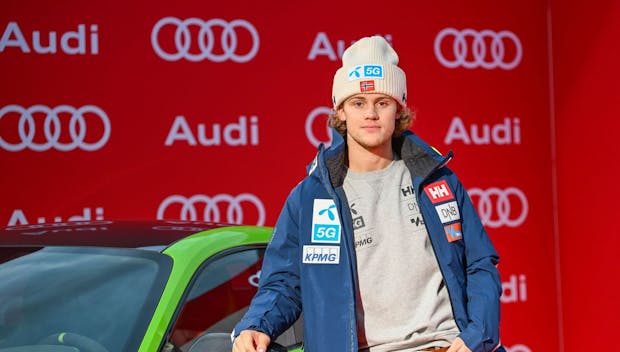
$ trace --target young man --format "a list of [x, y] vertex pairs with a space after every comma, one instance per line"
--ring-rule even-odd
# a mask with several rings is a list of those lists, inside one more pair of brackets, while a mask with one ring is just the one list
[[265, 351], [268, 344], [295, 322], [303, 308], [304, 318], [304, 347], [307, 352], [380, 351], [435, 351], [462, 352], [505, 351], [499, 341], [499, 319], [501, 284], [496, 266], [499, 259], [463, 186], [446, 164], [452, 156], [443, 156], [407, 129], [411, 122], [411, 114], [406, 105], [406, 76], [399, 67], [397, 54], [381, 36], [360, 39], [343, 53], [343, 65], [333, 77], [333, 102], [335, 111], [329, 122], [337, 132], [330, 148], [319, 147], [317, 156], [308, 169], [309, 175], [290, 193], [279, 217], [264, 259], [259, 289], [247, 313], [235, 328], [233, 352]]

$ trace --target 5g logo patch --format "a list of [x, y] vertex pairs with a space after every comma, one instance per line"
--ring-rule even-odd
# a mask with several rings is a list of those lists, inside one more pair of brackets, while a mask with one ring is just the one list
[[383, 65], [359, 65], [350, 69], [347, 74], [349, 81], [364, 79], [384, 79], [384, 72]]
[[311, 242], [316, 243], [340, 243], [341, 225], [339, 219], [337, 209], [332, 199], [315, 199], [313, 206], [312, 233]]

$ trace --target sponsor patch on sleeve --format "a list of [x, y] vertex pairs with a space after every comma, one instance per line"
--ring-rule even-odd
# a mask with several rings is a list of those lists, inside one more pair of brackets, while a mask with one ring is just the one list
[[303, 251], [302, 262], [305, 264], [339, 264], [340, 246], [321, 246], [303, 245]]
[[435, 204], [449, 200], [455, 199], [453, 193], [445, 180], [440, 180], [442, 181], [435, 182], [424, 187], [425, 192], [430, 199], [433, 204]]
[[446, 203], [435, 206], [438, 215], [442, 223], [447, 223], [455, 221], [460, 219], [460, 214], [456, 200], [450, 202]]
[[458, 223], [455, 223], [444, 226], [445, 233], [447, 238], [448, 242], [452, 242], [457, 241], [462, 239], [462, 227], [460, 222], [456, 222]]

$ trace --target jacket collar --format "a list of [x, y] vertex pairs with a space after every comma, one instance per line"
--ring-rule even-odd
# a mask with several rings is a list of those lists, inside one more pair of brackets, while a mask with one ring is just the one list
[[[415, 184], [420, 183], [435, 171], [439, 169], [449, 162], [454, 154], [450, 151], [446, 156], [441, 155], [438, 151], [429, 145], [412, 132], [407, 130], [400, 136], [392, 140], [393, 148], [396, 154], [403, 160], [410, 171]], [[324, 184], [329, 184], [334, 188], [342, 187], [348, 168], [346, 140], [334, 129], [332, 129], [332, 142], [330, 146], [326, 148], [322, 143], [315, 158], [307, 168], [308, 174], [312, 176], [319, 177]]]

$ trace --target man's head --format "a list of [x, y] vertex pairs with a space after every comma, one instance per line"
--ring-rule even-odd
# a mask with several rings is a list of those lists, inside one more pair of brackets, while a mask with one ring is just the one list
[[346, 135], [346, 122], [338, 118], [337, 111], [343, 107], [343, 102], [353, 95], [371, 93], [388, 95], [398, 103], [398, 112], [400, 116], [396, 120], [395, 136], [399, 135], [410, 126], [412, 118], [411, 113], [406, 104], [407, 100], [406, 76], [402, 69], [397, 66], [399, 59], [397, 54], [387, 41], [382, 37], [376, 36], [362, 38], [345, 50], [342, 57], [342, 66], [334, 76], [332, 94], [332, 99], [334, 111], [330, 117], [330, 125], [338, 130], [341, 135]]

